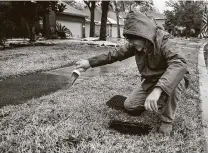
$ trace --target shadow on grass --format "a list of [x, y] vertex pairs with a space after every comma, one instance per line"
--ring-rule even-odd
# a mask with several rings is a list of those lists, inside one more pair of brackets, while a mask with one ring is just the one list
[[206, 67], [208, 67], [208, 42], [204, 47], [204, 56]]
[[152, 129], [149, 125], [142, 123], [125, 122], [123, 122], [123, 121], [112, 120], [109, 124], [109, 128], [117, 131], [123, 134], [135, 135], [139, 135], [139, 136], [143, 135], [147, 135]]
[[[109, 124], [109, 128], [117, 131], [123, 134], [138, 135], [147, 135], [152, 129], [149, 125], [145, 124], [140, 122], [141, 123], [126, 122], [115, 120], [111, 120]], [[121, 95], [114, 95], [110, 100], [106, 102], [106, 105], [113, 109], [120, 110], [127, 112], [124, 107], [124, 103], [126, 99], [127, 98]]]
[[39, 97], [56, 91], [68, 85], [69, 81], [69, 78], [60, 75], [46, 74], [42, 73], [38, 73], [36, 74], [7, 79], [5, 80], [0, 82], [0, 107], [2, 107], [8, 105], [12, 105], [24, 103], [26, 101], [30, 99]]

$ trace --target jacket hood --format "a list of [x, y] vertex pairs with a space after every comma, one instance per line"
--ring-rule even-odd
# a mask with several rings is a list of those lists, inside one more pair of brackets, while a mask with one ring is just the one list
[[138, 12], [130, 11], [127, 16], [125, 21], [123, 33], [124, 37], [126, 37], [126, 35], [134, 35], [145, 38], [146, 39], [153, 43], [154, 47], [155, 46], [154, 41], [155, 39], [157, 26], [144, 14], [140, 12]]

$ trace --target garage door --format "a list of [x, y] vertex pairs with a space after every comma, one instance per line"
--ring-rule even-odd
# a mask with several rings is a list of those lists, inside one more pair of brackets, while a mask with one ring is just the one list
[[74, 37], [78, 38], [82, 38], [82, 23], [74, 22], [59, 20], [56, 21], [62, 24], [61, 25], [65, 26], [66, 27], [72, 32], [73, 36]]
[[[112, 28], [112, 37], [116, 37], [115, 38], [118, 36], [117, 31], [117, 25], [113, 25]], [[123, 39], [124, 38], [123, 33], [123, 27], [124, 26], [120, 25], [120, 35]]]

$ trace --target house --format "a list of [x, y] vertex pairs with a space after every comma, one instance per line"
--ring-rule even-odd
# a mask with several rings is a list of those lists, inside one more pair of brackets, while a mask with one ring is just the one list
[[[57, 23], [60, 24], [62, 25], [60, 26], [64, 26], [67, 28], [72, 32], [72, 36], [75, 38], [84, 38], [85, 36], [85, 18], [88, 17], [87, 15], [71, 6], [66, 3], [62, 2], [65, 6], [66, 4], [66, 9], [62, 12], [56, 13], [53, 11], [50, 12], [48, 21], [50, 26], [50, 33], [54, 33], [54, 32], [56, 28]], [[40, 24], [43, 25], [42, 21]]]
[[164, 26], [166, 18], [165, 15], [158, 12], [153, 11], [149, 11], [145, 14], [151, 19], [153, 19], [156, 24], [163, 29], [164, 29]]
[[[107, 25], [106, 30], [107, 36], [112, 37], [117, 37], [117, 22], [116, 13], [111, 11], [108, 12]], [[163, 29], [164, 29], [164, 26], [166, 18], [167, 17], [163, 16], [165, 15], [158, 12], [152, 11], [148, 11], [146, 14], [153, 22]], [[99, 36], [100, 32], [100, 28], [101, 20], [102, 13], [100, 8], [95, 8], [95, 21], [94, 19], [95, 25], [95, 35], [98, 36]], [[123, 12], [120, 12], [119, 18], [120, 30], [120, 34], [122, 38], [123, 36], [123, 29], [124, 25], [125, 17], [127, 13]], [[89, 35], [90, 30], [90, 13], [89, 9], [86, 9], [81, 12], [83, 12], [89, 16], [87, 19], [86, 17], [86, 37], [90, 36]]]
[[[117, 21], [115, 12], [113, 12], [109, 11], [108, 14], [107, 20], [106, 33], [108, 37], [115, 37], [116, 39], [117, 35]], [[100, 34], [101, 19], [102, 13], [101, 9], [97, 7], [96, 9], [95, 7], [95, 13], [94, 11], [95, 18], [94, 16], [95, 28], [95, 36], [99, 36]], [[84, 13], [89, 16], [87, 19], [86, 17], [86, 27], [85, 36], [88, 37], [89, 37], [90, 31], [90, 11], [89, 9], [86, 9], [82, 11]], [[123, 34], [124, 20], [122, 17], [118, 17], [120, 18], [119, 22], [120, 26], [120, 33], [121, 37], [123, 37], [122, 32]]]
[[[166, 18], [165, 15], [160, 13], [161, 12], [153, 11], [148, 11], [145, 13], [146, 15], [147, 16], [158, 26], [162, 29], [164, 30], [164, 26]], [[124, 13], [124, 17], [125, 19], [127, 14], [125, 13]]]
[[[55, 14], [50, 15], [50, 19], [52, 19], [53, 20], [52, 25], [58, 23], [56, 22], [61, 23], [61, 25], [66, 27], [72, 32], [73, 36], [73, 37], [80, 38], [89, 37], [90, 33], [90, 10], [87, 8], [81, 11], [76, 9], [73, 7], [67, 4], [68, 3], [60, 2], [67, 6], [65, 11], [57, 14], [56, 17], [53, 17]], [[116, 13], [111, 11], [108, 11], [107, 23], [106, 30], [106, 36], [115, 38], [118, 36], [117, 31], [117, 22]], [[159, 26], [163, 29], [164, 29], [165, 20], [165, 16], [161, 13], [152, 11], [149, 11], [145, 14], [150, 18]], [[101, 8], [97, 7], [95, 9], [94, 15], [95, 15], [94, 19], [95, 25], [95, 36], [99, 37], [100, 33], [101, 19], [102, 13]], [[119, 17], [120, 31], [120, 36], [123, 37], [123, 32], [125, 16], [126, 12], [121, 12]]]
[[[111, 11], [109, 11], [108, 14], [108, 20], [109, 20], [111, 24], [110, 25], [110, 33], [111, 31], [110, 36], [110, 37], [114, 37], [114, 38], [118, 36], [117, 27], [117, 20], [116, 13]], [[124, 18], [123, 18], [121, 13], [120, 12], [119, 17], [120, 32], [120, 35], [123, 39], [123, 34], [124, 22]]]
[[65, 8], [64, 12], [57, 13], [56, 18], [56, 22], [61, 23], [61, 25], [67, 27], [72, 33], [73, 37], [78, 38], [84, 38], [85, 36], [85, 18], [88, 17], [88, 16], [79, 10], [78, 10], [71, 6], [63, 2], [60, 3], [64, 3], [65, 6], [66, 4], [66, 10]]

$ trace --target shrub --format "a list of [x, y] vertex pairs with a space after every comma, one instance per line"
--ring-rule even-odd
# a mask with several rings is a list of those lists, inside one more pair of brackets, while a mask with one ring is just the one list
[[56, 29], [59, 37], [64, 38], [66, 38], [66, 35], [70, 35], [68, 36], [72, 37], [72, 32], [66, 27], [57, 22], [56, 25]]
[[8, 17], [11, 7], [10, 3], [8, 2], [0, 2], [0, 11], [1, 9], [0, 16], [0, 22], [1, 20], [0, 29], [0, 45], [4, 45], [5, 42], [11, 32], [15, 29], [15, 25]]

